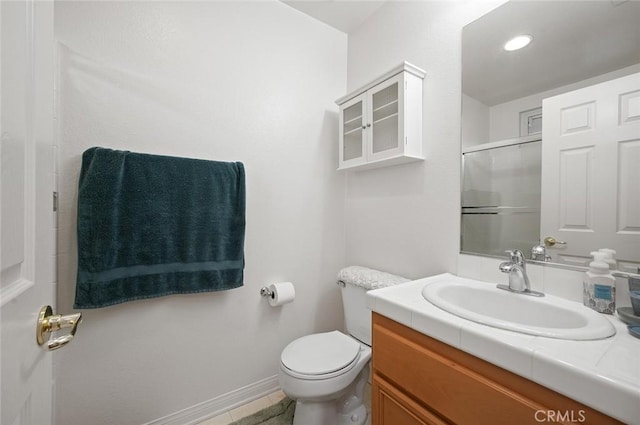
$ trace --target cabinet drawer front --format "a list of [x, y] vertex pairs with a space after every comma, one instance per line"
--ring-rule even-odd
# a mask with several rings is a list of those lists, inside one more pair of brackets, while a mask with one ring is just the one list
[[447, 424], [415, 402], [378, 376], [374, 376], [372, 387], [372, 402], [375, 406], [373, 420], [373, 425], [447, 425]]
[[451, 422], [459, 424], [539, 424], [535, 416], [537, 411], [546, 409], [542, 406], [512, 391], [457, 363], [393, 333], [384, 328], [374, 325], [374, 352], [373, 361], [374, 373], [378, 373], [396, 384], [426, 406], [430, 407]]

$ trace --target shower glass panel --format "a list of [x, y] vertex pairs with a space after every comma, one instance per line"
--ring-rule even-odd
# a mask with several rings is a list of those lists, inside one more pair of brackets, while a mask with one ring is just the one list
[[498, 256], [505, 256], [504, 251], [510, 249], [520, 249], [528, 256], [532, 247], [539, 242], [540, 225], [541, 141], [534, 141], [464, 153], [462, 205], [461, 243], [462, 251]]

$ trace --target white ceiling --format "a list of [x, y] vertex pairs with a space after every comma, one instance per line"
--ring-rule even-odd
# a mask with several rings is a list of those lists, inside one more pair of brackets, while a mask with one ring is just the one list
[[[640, 63], [640, 1], [596, 1], [512, 1], [501, 6], [468, 25], [463, 29], [463, 92], [489, 106], [551, 89]], [[507, 53], [502, 47], [507, 40], [518, 34], [529, 34], [534, 37], [533, 42], [521, 50]]]
[[[463, 31], [462, 55], [463, 59], [463, 92], [489, 106], [579, 81], [635, 64], [640, 63], [640, 0], [581, 0], [559, 1], [519, 0], [508, 2], [466, 26]], [[286, 4], [347, 34], [352, 33], [384, 4], [386, 0], [369, 1], [363, 0], [281, 0]], [[503, 43], [517, 34], [530, 34], [535, 38], [530, 46], [515, 52], [506, 52], [502, 49]]]
[[377, 10], [385, 3], [385, 0], [372, 1], [348, 0], [281, 0], [286, 4], [343, 32], [350, 33], [354, 31]]

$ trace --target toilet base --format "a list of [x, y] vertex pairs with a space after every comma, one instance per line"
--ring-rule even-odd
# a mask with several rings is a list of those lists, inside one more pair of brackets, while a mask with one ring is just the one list
[[346, 389], [344, 393], [335, 399], [321, 401], [305, 400], [297, 400], [296, 403], [293, 425], [364, 425], [367, 419], [368, 414], [364, 405], [364, 391], [369, 375], [369, 364], [367, 364], [359, 374], [355, 381]]
[[293, 425], [322, 425], [335, 423], [335, 419], [337, 415], [337, 411], [335, 403], [332, 401], [323, 402], [303, 401], [298, 400], [296, 403]]

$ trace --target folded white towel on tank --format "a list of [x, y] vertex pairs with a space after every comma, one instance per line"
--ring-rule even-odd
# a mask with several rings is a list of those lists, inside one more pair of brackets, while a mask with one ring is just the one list
[[369, 268], [358, 266], [350, 266], [340, 270], [338, 274], [338, 280], [347, 283], [362, 287], [368, 290], [382, 288], [395, 285], [409, 281], [409, 279], [399, 276]]

